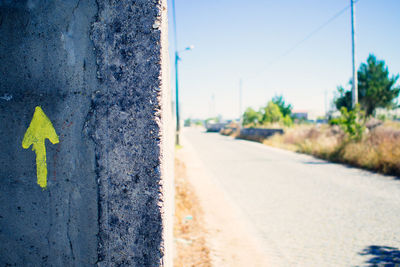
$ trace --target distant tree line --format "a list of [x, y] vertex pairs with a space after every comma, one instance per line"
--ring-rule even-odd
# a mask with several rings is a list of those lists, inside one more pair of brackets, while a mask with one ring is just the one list
[[[358, 83], [358, 100], [359, 104], [354, 108], [352, 104], [351, 80], [349, 83], [350, 87], [347, 91], [342, 85], [338, 87], [334, 101], [335, 107], [341, 112], [341, 116], [331, 120], [331, 124], [338, 124], [344, 127], [345, 131], [352, 135], [359, 137], [362, 130], [362, 126], [368, 117], [375, 114], [376, 108], [385, 108], [390, 109], [399, 107], [397, 101], [400, 91], [400, 86], [396, 85], [399, 75], [395, 75], [390, 76], [388, 68], [383, 60], [377, 60], [373, 54], [370, 54], [366, 63], [362, 63], [357, 73]], [[290, 127], [293, 123], [292, 112], [292, 104], [287, 104], [282, 95], [273, 97], [263, 108], [262, 106], [259, 110], [255, 110], [251, 107], [247, 108], [243, 115], [243, 125], [249, 127], [263, 126], [274, 124], [279, 124]]]
[[291, 116], [292, 110], [292, 105], [285, 102], [285, 101], [282, 95], [273, 97], [271, 101], [268, 102], [266, 106], [262, 107], [257, 111], [250, 107], [246, 109], [243, 115], [243, 126], [264, 126], [274, 124], [282, 124], [286, 126], [291, 126], [293, 123]]

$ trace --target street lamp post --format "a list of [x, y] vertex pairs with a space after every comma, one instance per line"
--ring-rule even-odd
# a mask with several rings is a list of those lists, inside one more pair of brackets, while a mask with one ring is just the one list
[[180, 144], [179, 138], [180, 126], [179, 106], [179, 94], [178, 75], [178, 64], [179, 58], [178, 51], [176, 51], [175, 54], [175, 77], [176, 93], [175, 91], [176, 99], [176, 137], [175, 144], [178, 145]]
[[[180, 122], [179, 103], [179, 88], [178, 69], [178, 63], [180, 59], [178, 51], [175, 51], [175, 80], [176, 90], [175, 94], [176, 98], [176, 135], [175, 144], [178, 145], [180, 144], [179, 136], [180, 132]], [[192, 45], [186, 48], [183, 50], [179, 52], [182, 52], [190, 50], [191, 50], [195, 47]]]

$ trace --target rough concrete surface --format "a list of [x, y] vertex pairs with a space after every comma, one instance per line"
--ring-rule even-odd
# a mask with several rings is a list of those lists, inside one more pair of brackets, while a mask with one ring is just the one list
[[96, 154], [98, 166], [100, 211], [100, 242], [99, 261], [103, 267], [111, 264], [131, 266], [152, 266], [163, 257], [162, 242], [162, 224], [160, 208], [161, 196], [160, 178], [161, 174], [160, 163], [160, 132], [161, 108], [159, 100], [161, 85], [159, 77], [161, 72], [161, 39], [160, 25], [161, 6], [153, 1], [116, 1], [111, 3], [104, 1], [99, 4], [98, 19], [93, 27], [92, 38], [95, 44], [99, 67], [100, 91], [93, 102], [90, 126], [94, 131], [90, 133], [96, 143]]
[[[30, 0], [26, 1], [0, 1], [0, 144], [0, 266], [156, 266], [163, 262], [163, 224], [162, 217], [163, 201], [161, 181], [166, 175], [162, 166], [162, 126], [164, 108], [161, 104], [167, 94], [162, 95], [161, 71], [161, 4], [157, 1], [78, 1], [46, 1]], [[51, 121], [60, 139], [60, 143], [53, 145], [46, 139], [47, 165], [47, 188], [43, 190], [36, 183], [35, 151], [22, 148], [21, 143], [36, 106], [40, 106]]]

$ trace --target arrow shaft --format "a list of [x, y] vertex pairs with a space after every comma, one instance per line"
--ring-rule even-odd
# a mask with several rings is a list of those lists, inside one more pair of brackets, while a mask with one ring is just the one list
[[46, 154], [46, 150], [44, 140], [33, 145], [33, 150], [35, 151], [36, 157], [37, 177], [37, 184], [41, 186], [42, 188], [46, 188], [47, 184], [47, 169]]

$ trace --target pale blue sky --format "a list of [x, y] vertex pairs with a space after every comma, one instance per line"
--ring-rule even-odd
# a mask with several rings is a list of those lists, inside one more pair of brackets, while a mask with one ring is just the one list
[[[324, 94], [328, 91], [328, 99], [330, 103], [337, 85], [347, 85], [351, 75], [351, 39], [350, 8], [345, 12], [286, 56], [279, 57], [285, 52], [342, 9], [349, 5], [350, 0], [246, 0], [176, 0], [178, 44], [180, 50], [192, 44], [196, 47], [182, 54], [179, 68], [181, 110], [182, 117], [203, 118], [218, 114], [228, 119], [238, 117], [239, 111], [239, 79], [243, 78], [243, 109], [249, 106], [258, 108], [266, 103], [276, 94], [282, 94], [288, 102], [292, 103], [295, 110], [306, 110], [323, 113], [325, 109]], [[384, 59], [392, 74], [400, 73], [400, 0], [360, 0], [356, 5], [357, 57], [358, 65], [366, 60], [369, 53], [374, 53], [378, 59]], [[170, 50], [173, 53], [174, 45], [172, 22], [172, 6], [169, 0]], [[173, 68], [171, 74], [172, 88], [175, 88]], [[212, 95], [215, 96], [215, 107], [212, 103]], [[175, 66], [171, 55], [171, 67]]]

